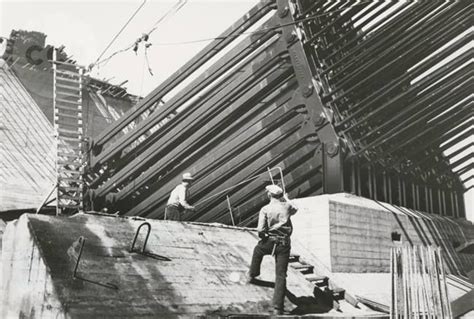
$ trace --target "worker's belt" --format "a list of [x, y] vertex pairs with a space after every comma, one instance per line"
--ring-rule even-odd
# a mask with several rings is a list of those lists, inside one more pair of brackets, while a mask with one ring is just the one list
[[289, 246], [291, 242], [289, 236], [285, 236], [269, 235], [268, 240], [273, 243], [274, 243], [279, 246]]
[[185, 210], [184, 207], [182, 207], [179, 203], [178, 205], [172, 204], [167, 204], [166, 208], [172, 208], [176, 209], [180, 212], [183, 212]]

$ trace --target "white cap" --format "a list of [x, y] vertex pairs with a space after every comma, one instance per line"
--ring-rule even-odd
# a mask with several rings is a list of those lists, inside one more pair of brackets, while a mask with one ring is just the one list
[[265, 187], [266, 191], [268, 191], [271, 195], [278, 196], [283, 194], [283, 190], [279, 186], [275, 185], [272, 184]]
[[194, 179], [194, 178], [191, 173], [184, 173], [182, 176], [182, 180], [185, 181], [193, 181]]

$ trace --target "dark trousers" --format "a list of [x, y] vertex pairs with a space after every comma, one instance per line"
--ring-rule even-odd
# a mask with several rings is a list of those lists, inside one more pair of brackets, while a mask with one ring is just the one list
[[[273, 300], [273, 304], [275, 309], [283, 310], [284, 304], [284, 300], [286, 289], [286, 282], [287, 270], [291, 248], [289, 244], [285, 245], [278, 244], [275, 249], [274, 253], [275, 261], [275, 284]], [[254, 249], [249, 272], [250, 277], [257, 277], [260, 273], [260, 269], [262, 260], [265, 255], [271, 255], [274, 248], [275, 242], [267, 239], [268, 240], [260, 240]]]
[[182, 214], [180, 209], [178, 207], [174, 206], [166, 206], [165, 211], [165, 218], [163, 219], [168, 220], [181, 221], [182, 217], [181, 214]]

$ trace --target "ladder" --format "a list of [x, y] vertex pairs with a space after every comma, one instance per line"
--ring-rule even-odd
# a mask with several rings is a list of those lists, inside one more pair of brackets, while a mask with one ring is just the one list
[[53, 50], [53, 100], [54, 118], [53, 122], [54, 126], [57, 153], [56, 160], [56, 168], [57, 180], [56, 189], [57, 193], [56, 198], [56, 215], [72, 213], [83, 209], [83, 152], [84, 140], [82, 99], [83, 79], [84, 67], [69, 63], [57, 61], [56, 50]]

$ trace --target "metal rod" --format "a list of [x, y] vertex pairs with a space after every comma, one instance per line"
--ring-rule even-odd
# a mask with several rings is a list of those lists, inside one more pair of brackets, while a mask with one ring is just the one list
[[378, 200], [378, 196], [377, 181], [376, 167], [374, 165], [374, 168], [372, 172], [373, 183], [374, 193], [374, 199], [377, 200]]
[[80, 248], [79, 252], [75, 265], [73, 272], [73, 278], [75, 279], [77, 278], [76, 273], [77, 275], [77, 271], [82, 254], [84, 245], [85, 243], [85, 238], [82, 236], [80, 236], [78, 240], [80, 244]]
[[369, 198], [373, 199], [375, 197], [373, 197], [372, 180], [372, 166], [368, 166], [368, 177], [367, 175], [368, 181], [369, 197]]
[[392, 204], [393, 204], [393, 198], [392, 194], [393, 196], [392, 187], [392, 181], [391, 174], [389, 174], [388, 179], [388, 187], [389, 203]]
[[403, 206], [402, 199], [402, 185], [400, 176], [398, 174], [397, 178], [398, 194], [398, 202], [399, 206]]
[[44, 200], [40, 205], [36, 211], [36, 214], [40, 214], [39, 213], [45, 204], [46, 206], [46, 204], [53, 193], [57, 188], [59, 183], [55, 182], [51, 190], [48, 194]]
[[357, 161], [357, 187], [358, 193], [356, 193], [360, 196], [362, 196], [361, 181], [361, 170], [359, 161]]
[[227, 201], [230, 217], [231, 217], [232, 225], [235, 226], [235, 224], [232, 208], [229, 196], [227, 194], [226, 199], [227, 197]]
[[355, 162], [353, 161], [351, 161], [351, 191], [354, 195], [355, 194], [357, 193], [356, 186], [355, 167]]
[[272, 183], [274, 186], [275, 184], [271, 171], [269, 167], [267, 167], [268, 172]]
[[140, 231], [143, 226], [147, 226], [148, 230], [147, 231], [146, 237], [141, 251], [143, 254], [145, 251], [146, 245], [151, 231], [151, 227], [150, 223], [146, 222], [144, 222], [138, 227], [133, 240], [130, 250], [130, 252], [134, 252], [135, 244]]

